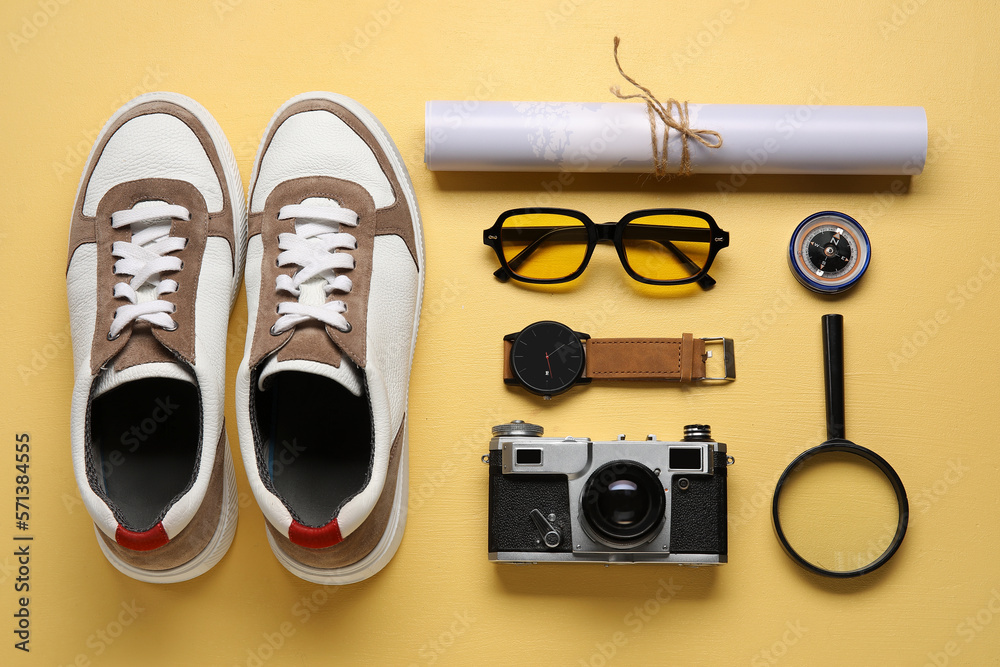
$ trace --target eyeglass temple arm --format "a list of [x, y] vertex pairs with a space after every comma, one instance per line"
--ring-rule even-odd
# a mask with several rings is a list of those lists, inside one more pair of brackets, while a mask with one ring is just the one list
[[[507, 265], [511, 270], [515, 270], [544, 242], [551, 236], [560, 232], [566, 232], [579, 233], [579, 230], [575, 228], [557, 227], [553, 228], [538, 227], [531, 230], [541, 232], [538, 237], [530, 243], [516, 255], [507, 261]], [[507, 281], [510, 277], [508, 271], [502, 266], [498, 270], [494, 272], [494, 276], [503, 282]]]
[[[694, 275], [703, 269], [693, 261], [688, 256], [669, 240], [656, 240], [666, 248]], [[711, 289], [717, 282], [708, 274], [706, 273], [695, 282], [704, 290]]]
[[[662, 230], [643, 226], [642, 230], [646, 232], [645, 236], [648, 240], [652, 240], [662, 245], [676, 257], [693, 275], [701, 271], [703, 269], [668, 239], [655, 238], [663, 234]], [[708, 274], [706, 273], [695, 282], [704, 290], [711, 289], [717, 282]], [[699, 234], [703, 231], [707, 232], [709, 230], [696, 230]], [[694, 230], [688, 230], [689, 233]]]

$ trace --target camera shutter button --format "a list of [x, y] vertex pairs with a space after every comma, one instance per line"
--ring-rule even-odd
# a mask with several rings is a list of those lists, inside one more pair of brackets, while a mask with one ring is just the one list
[[528, 423], [521, 420], [515, 420], [508, 423], [496, 425], [492, 428], [492, 434], [494, 437], [515, 436], [527, 437], [543, 435], [544, 429], [539, 425]]

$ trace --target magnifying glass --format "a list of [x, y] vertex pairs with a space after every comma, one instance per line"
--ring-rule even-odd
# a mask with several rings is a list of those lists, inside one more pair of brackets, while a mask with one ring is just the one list
[[828, 440], [796, 457], [783, 472], [776, 485], [772, 503], [772, 521], [777, 538], [788, 556], [808, 571], [828, 577], [849, 578], [870, 573], [885, 564], [897, 551], [905, 535], [908, 521], [908, 503], [904, 487], [898, 475], [886, 460], [873, 451], [846, 439], [843, 340], [843, 315], [831, 314], [822, 317]]

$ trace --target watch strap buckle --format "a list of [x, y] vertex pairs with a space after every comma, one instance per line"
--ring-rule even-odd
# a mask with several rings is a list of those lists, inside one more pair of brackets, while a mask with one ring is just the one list
[[[732, 381], [736, 379], [735, 362], [735, 350], [733, 338], [717, 337], [704, 337], [700, 339], [706, 344], [706, 348], [710, 344], [721, 344], [723, 349], [723, 362], [725, 375], [721, 377], [714, 377], [706, 376], [700, 379], [704, 381]], [[706, 349], [705, 355], [706, 360], [712, 356], [712, 351]]]

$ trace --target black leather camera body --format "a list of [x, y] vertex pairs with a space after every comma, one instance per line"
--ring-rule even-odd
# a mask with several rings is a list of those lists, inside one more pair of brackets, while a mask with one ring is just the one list
[[696, 565], [715, 565], [727, 562], [727, 467], [735, 461], [726, 454], [726, 445], [713, 441], [708, 425], [688, 425], [683, 441], [659, 441], [654, 434], [641, 441], [626, 441], [624, 434], [614, 441], [593, 441], [589, 438], [564, 438], [542, 437], [543, 429], [537, 425], [516, 421], [494, 427], [489, 452], [489, 511], [488, 548], [490, 561], [518, 563], [550, 562], [665, 563]]

